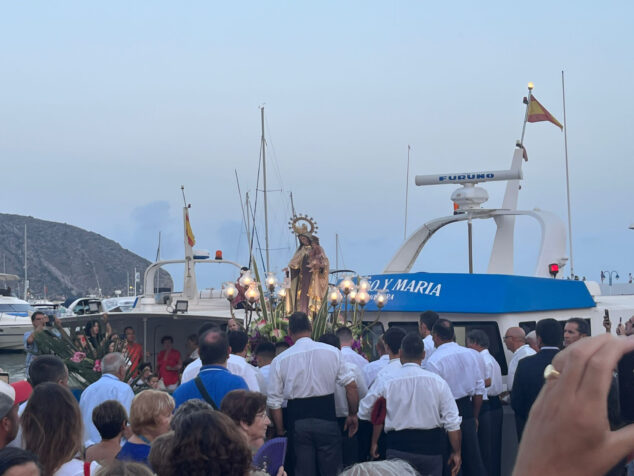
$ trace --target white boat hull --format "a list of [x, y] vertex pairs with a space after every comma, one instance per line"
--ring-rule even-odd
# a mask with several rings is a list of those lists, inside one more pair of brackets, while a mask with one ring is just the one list
[[24, 350], [23, 337], [26, 332], [32, 330], [33, 328], [31, 321], [29, 317], [13, 316], [5, 314], [0, 314], [0, 350]]

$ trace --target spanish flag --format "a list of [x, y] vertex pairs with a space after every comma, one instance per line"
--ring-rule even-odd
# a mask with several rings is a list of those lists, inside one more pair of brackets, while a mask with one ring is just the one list
[[528, 111], [527, 122], [535, 122], [548, 121], [554, 124], [563, 130], [563, 126], [558, 122], [556, 118], [549, 113], [534, 96], [531, 96], [528, 106]]
[[195, 244], [195, 239], [190, 223], [188, 212], [189, 211], [185, 210], [185, 227], [186, 235], [189, 246], [194, 246]]

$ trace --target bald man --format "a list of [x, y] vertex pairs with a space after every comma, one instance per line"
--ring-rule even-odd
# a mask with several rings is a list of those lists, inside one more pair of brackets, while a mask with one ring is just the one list
[[513, 387], [513, 382], [518, 363], [522, 359], [528, 356], [535, 355], [536, 353], [526, 342], [526, 336], [524, 330], [519, 327], [512, 327], [506, 330], [504, 337], [504, 342], [508, 350], [510, 350], [514, 354], [508, 366], [507, 383], [507, 389], [510, 391]]

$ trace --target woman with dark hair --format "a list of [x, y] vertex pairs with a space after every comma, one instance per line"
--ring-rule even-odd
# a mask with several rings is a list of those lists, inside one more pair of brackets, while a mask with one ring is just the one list
[[242, 432], [246, 439], [249, 448], [253, 451], [257, 451], [264, 443], [267, 427], [271, 423], [266, 412], [266, 396], [260, 393], [243, 390], [235, 390], [228, 393], [222, 400], [220, 410], [225, 414], [230, 417]]
[[110, 464], [115, 458], [121, 449], [121, 440], [125, 431], [128, 418], [126, 411], [122, 404], [115, 400], [107, 400], [94, 408], [92, 414], [92, 420], [101, 437], [100, 442], [87, 448], [85, 454], [86, 461], [97, 461], [102, 465]]
[[21, 448], [9, 447], [5, 447], [0, 452], [0, 475], [7, 475], [12, 474], [24, 476], [41, 476], [41, 468], [34, 454]]
[[43, 476], [71, 476], [87, 474], [91, 474], [100, 466], [95, 462], [88, 464], [88, 473], [85, 473], [84, 462], [79, 459], [82, 448], [83, 425], [79, 405], [77, 401], [69, 390], [56, 383], [46, 382], [35, 387], [21, 418], [21, 423], [25, 449], [35, 454], [41, 463]]
[[112, 333], [110, 326], [107, 320], [107, 314], [103, 314], [103, 319], [105, 323], [105, 330], [102, 326], [100, 320], [96, 319], [94, 320], [88, 321], [85, 327], [85, 336], [87, 341], [91, 344], [94, 349], [96, 349], [101, 346], [104, 339], [109, 338]]
[[229, 417], [220, 412], [211, 410], [202, 410], [186, 415], [175, 430], [171, 453], [169, 474], [181, 474], [191, 476], [221, 475], [226, 476], [248, 476], [251, 466], [252, 456], [245, 439], [237, 430], [236, 426]]
[[163, 350], [158, 354], [157, 361], [157, 372], [167, 390], [172, 391], [178, 386], [179, 375], [179, 371], [182, 365], [181, 356], [179, 351], [173, 348], [174, 339], [170, 336], [163, 336], [160, 343], [163, 345]]

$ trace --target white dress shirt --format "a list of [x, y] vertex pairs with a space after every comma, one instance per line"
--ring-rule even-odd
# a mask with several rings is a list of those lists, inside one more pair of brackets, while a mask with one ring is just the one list
[[485, 364], [485, 379], [491, 379], [490, 387], [486, 387], [486, 399], [489, 396], [497, 396], [503, 391], [503, 387], [501, 369], [497, 361], [490, 353], [488, 349], [484, 349], [480, 352]]
[[396, 370], [391, 378], [381, 380], [376, 383], [376, 391], [377, 397], [384, 397], [386, 401], [386, 407], [385, 432], [412, 429], [426, 430], [437, 428], [443, 428], [448, 431], [460, 430], [461, 419], [455, 400], [449, 386], [441, 377], [423, 369], [415, 363], [406, 363]]
[[435, 350], [435, 345], [432, 338], [431, 334], [429, 335], [423, 339], [424, 350], [425, 352], [425, 356], [422, 362], [422, 367], [426, 369], [426, 364], [431, 356]]
[[115, 400], [122, 404], [129, 416], [130, 408], [134, 393], [129, 385], [119, 380], [116, 376], [109, 374], [103, 374], [101, 378], [86, 388], [81, 395], [79, 404], [82, 416], [84, 427], [84, 441], [86, 447], [101, 442], [101, 436], [92, 421], [92, 413], [95, 407], [108, 400]]
[[[349, 408], [347, 400], [345, 387], [339, 384], [335, 388], [335, 408], [337, 417], [347, 417]], [[366, 396], [368, 390], [362, 370], [356, 365], [348, 362], [344, 362], [348, 370], [353, 373], [355, 382], [356, 382], [358, 390], [359, 400]]]
[[370, 421], [372, 409], [378, 397], [375, 388], [379, 382], [385, 379], [390, 379], [401, 367], [400, 358], [390, 359], [388, 365], [379, 371], [373, 384], [364, 398], [360, 400], [359, 407], [358, 418], [363, 420]]
[[362, 371], [369, 362], [361, 355], [355, 351], [349, 346], [342, 346], [341, 351], [344, 361], [357, 365]]
[[507, 382], [507, 388], [509, 392], [512, 389], [514, 378], [517, 368], [519, 361], [524, 358], [533, 355], [537, 353], [527, 344], [525, 344], [519, 348], [515, 351], [511, 360], [508, 367]]
[[270, 370], [270, 364], [269, 364], [259, 368], [260, 375], [261, 379], [261, 392], [265, 395], [267, 395], [268, 391], [268, 386]]
[[484, 395], [485, 391], [484, 380], [484, 365], [482, 360], [477, 352], [461, 346], [454, 342], [448, 342], [437, 347], [427, 363], [427, 370], [435, 373], [444, 379], [448, 384], [456, 400], [469, 396], [480, 395]]
[[230, 354], [227, 363], [227, 368], [231, 373], [242, 377], [245, 381], [250, 391], [260, 392], [260, 380], [259, 369], [248, 363], [244, 357], [234, 354]]
[[368, 387], [372, 385], [379, 371], [389, 364], [389, 355], [385, 354], [377, 360], [368, 363], [363, 369], [364, 376]]
[[181, 385], [189, 381], [194, 379], [198, 374], [202, 366], [201, 358], [198, 358], [186, 366], [181, 377]]
[[270, 371], [267, 404], [271, 409], [280, 409], [285, 400], [323, 396], [335, 393], [336, 384], [346, 385], [354, 381], [354, 376], [344, 363], [341, 352], [337, 348], [330, 345], [314, 341], [308, 337], [304, 337], [297, 340], [294, 345], [273, 359]]

